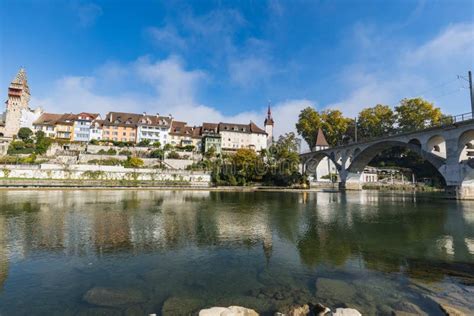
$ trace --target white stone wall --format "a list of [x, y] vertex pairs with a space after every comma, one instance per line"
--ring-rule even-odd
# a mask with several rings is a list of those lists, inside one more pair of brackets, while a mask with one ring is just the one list
[[[46, 179], [67, 180], [117, 180], [160, 181], [183, 181], [198, 185], [208, 185], [210, 181], [210, 174], [202, 172], [195, 172], [179, 170], [143, 169], [139, 169], [125, 168], [121, 166], [76, 165], [66, 166], [55, 164], [43, 164], [39, 165], [9, 165], [1, 166], [0, 171], [0, 178]], [[94, 178], [90, 178], [92, 173], [95, 173]]]

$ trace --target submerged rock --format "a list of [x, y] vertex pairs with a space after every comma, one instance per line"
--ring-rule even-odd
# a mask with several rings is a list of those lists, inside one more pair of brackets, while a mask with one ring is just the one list
[[405, 316], [418, 315], [423, 316], [428, 314], [424, 312], [416, 305], [410, 302], [406, 301], [400, 301], [398, 302], [392, 306], [394, 311], [393, 310], [392, 315], [397, 316]]
[[283, 308], [281, 312], [276, 313], [275, 316], [306, 316], [308, 315], [313, 316], [322, 316], [327, 315], [330, 313], [330, 309], [323, 305], [318, 303], [319, 304], [314, 305], [310, 303], [302, 305], [293, 305], [289, 307], [284, 309]]
[[162, 316], [188, 315], [192, 314], [198, 311], [201, 307], [201, 303], [198, 299], [181, 297], [169, 297], [164, 303], [162, 309]]
[[231, 306], [227, 308], [223, 307], [213, 307], [208, 309], [204, 309], [199, 312], [199, 316], [257, 316], [259, 315], [256, 311], [242, 307], [238, 306]]
[[127, 305], [141, 303], [147, 301], [143, 295], [140, 291], [132, 289], [120, 289], [100, 287], [95, 287], [86, 292], [83, 298], [84, 301], [92, 305], [114, 307]]
[[316, 296], [319, 298], [324, 298], [333, 301], [348, 303], [353, 301], [356, 295], [356, 289], [350, 284], [341, 280], [332, 279], [324, 278], [318, 278], [316, 282]]
[[358, 311], [356, 309], [348, 308], [337, 308], [333, 313], [332, 315], [335, 316], [362, 316], [362, 314]]

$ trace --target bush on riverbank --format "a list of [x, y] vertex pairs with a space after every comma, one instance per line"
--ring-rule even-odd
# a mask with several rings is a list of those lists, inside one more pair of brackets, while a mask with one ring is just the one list
[[211, 178], [213, 183], [218, 186], [244, 186], [258, 183], [273, 186], [279, 186], [288, 187], [296, 185], [307, 185], [307, 178], [299, 172], [299, 164], [300, 160], [298, 156], [296, 139], [294, 133], [290, 133], [280, 137], [279, 140], [268, 149], [257, 154], [254, 150], [242, 148], [238, 150], [233, 154], [220, 159], [208, 160], [199, 164], [192, 165], [189, 169], [201, 167], [206, 170], [212, 170]]

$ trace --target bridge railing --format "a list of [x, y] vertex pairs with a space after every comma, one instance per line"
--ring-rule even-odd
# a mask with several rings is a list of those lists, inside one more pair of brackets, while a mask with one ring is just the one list
[[[351, 139], [343, 141], [338, 142], [338, 143], [335, 147], [340, 147], [349, 145], [353, 145], [359, 143], [369, 142], [376, 139], [395, 136], [405, 134], [411, 133], [437, 127], [444, 127], [465, 121], [474, 120], [474, 112], [467, 112], [469, 113], [464, 113], [456, 115], [451, 115], [443, 117], [438, 123], [428, 126], [424, 129], [418, 130], [411, 130], [395, 131], [386, 135], [382, 137], [375, 137], [359, 138], [357, 142]], [[313, 151], [311, 150], [300, 153], [305, 154]]]

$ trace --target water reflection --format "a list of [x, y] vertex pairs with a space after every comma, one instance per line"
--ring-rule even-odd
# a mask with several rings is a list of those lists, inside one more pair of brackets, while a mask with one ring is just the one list
[[[240, 256], [237, 260], [248, 260], [248, 266], [257, 269], [258, 273], [280, 269], [279, 273], [290, 268], [306, 277], [322, 266], [338, 268], [343, 272], [351, 267], [364, 271], [401, 272], [415, 278], [439, 280], [448, 274], [449, 265], [459, 263], [468, 264], [467, 269], [472, 269], [474, 260], [474, 222], [472, 218], [474, 203], [437, 200], [423, 195], [364, 192], [343, 194], [322, 192], [302, 193], [174, 191], [68, 191], [0, 191], [0, 287], [4, 289], [16, 264], [45, 260], [57, 264], [64, 264], [73, 258], [85, 258], [89, 265], [100, 259], [116, 260], [117, 256], [136, 257], [159, 253], [172, 266], [178, 264], [173, 256], [183, 256], [180, 262], [191, 260], [207, 265], [217, 273], [236, 263], [228, 260], [232, 256]], [[193, 275], [191, 284], [197, 284], [212, 271], [204, 270]], [[256, 272], [252, 270], [235, 277], [253, 278]], [[140, 263], [134, 263], [142, 269], [152, 269], [152, 263]], [[128, 273], [131, 268], [120, 266], [122, 273]], [[433, 264], [443, 268], [433, 269]]]

